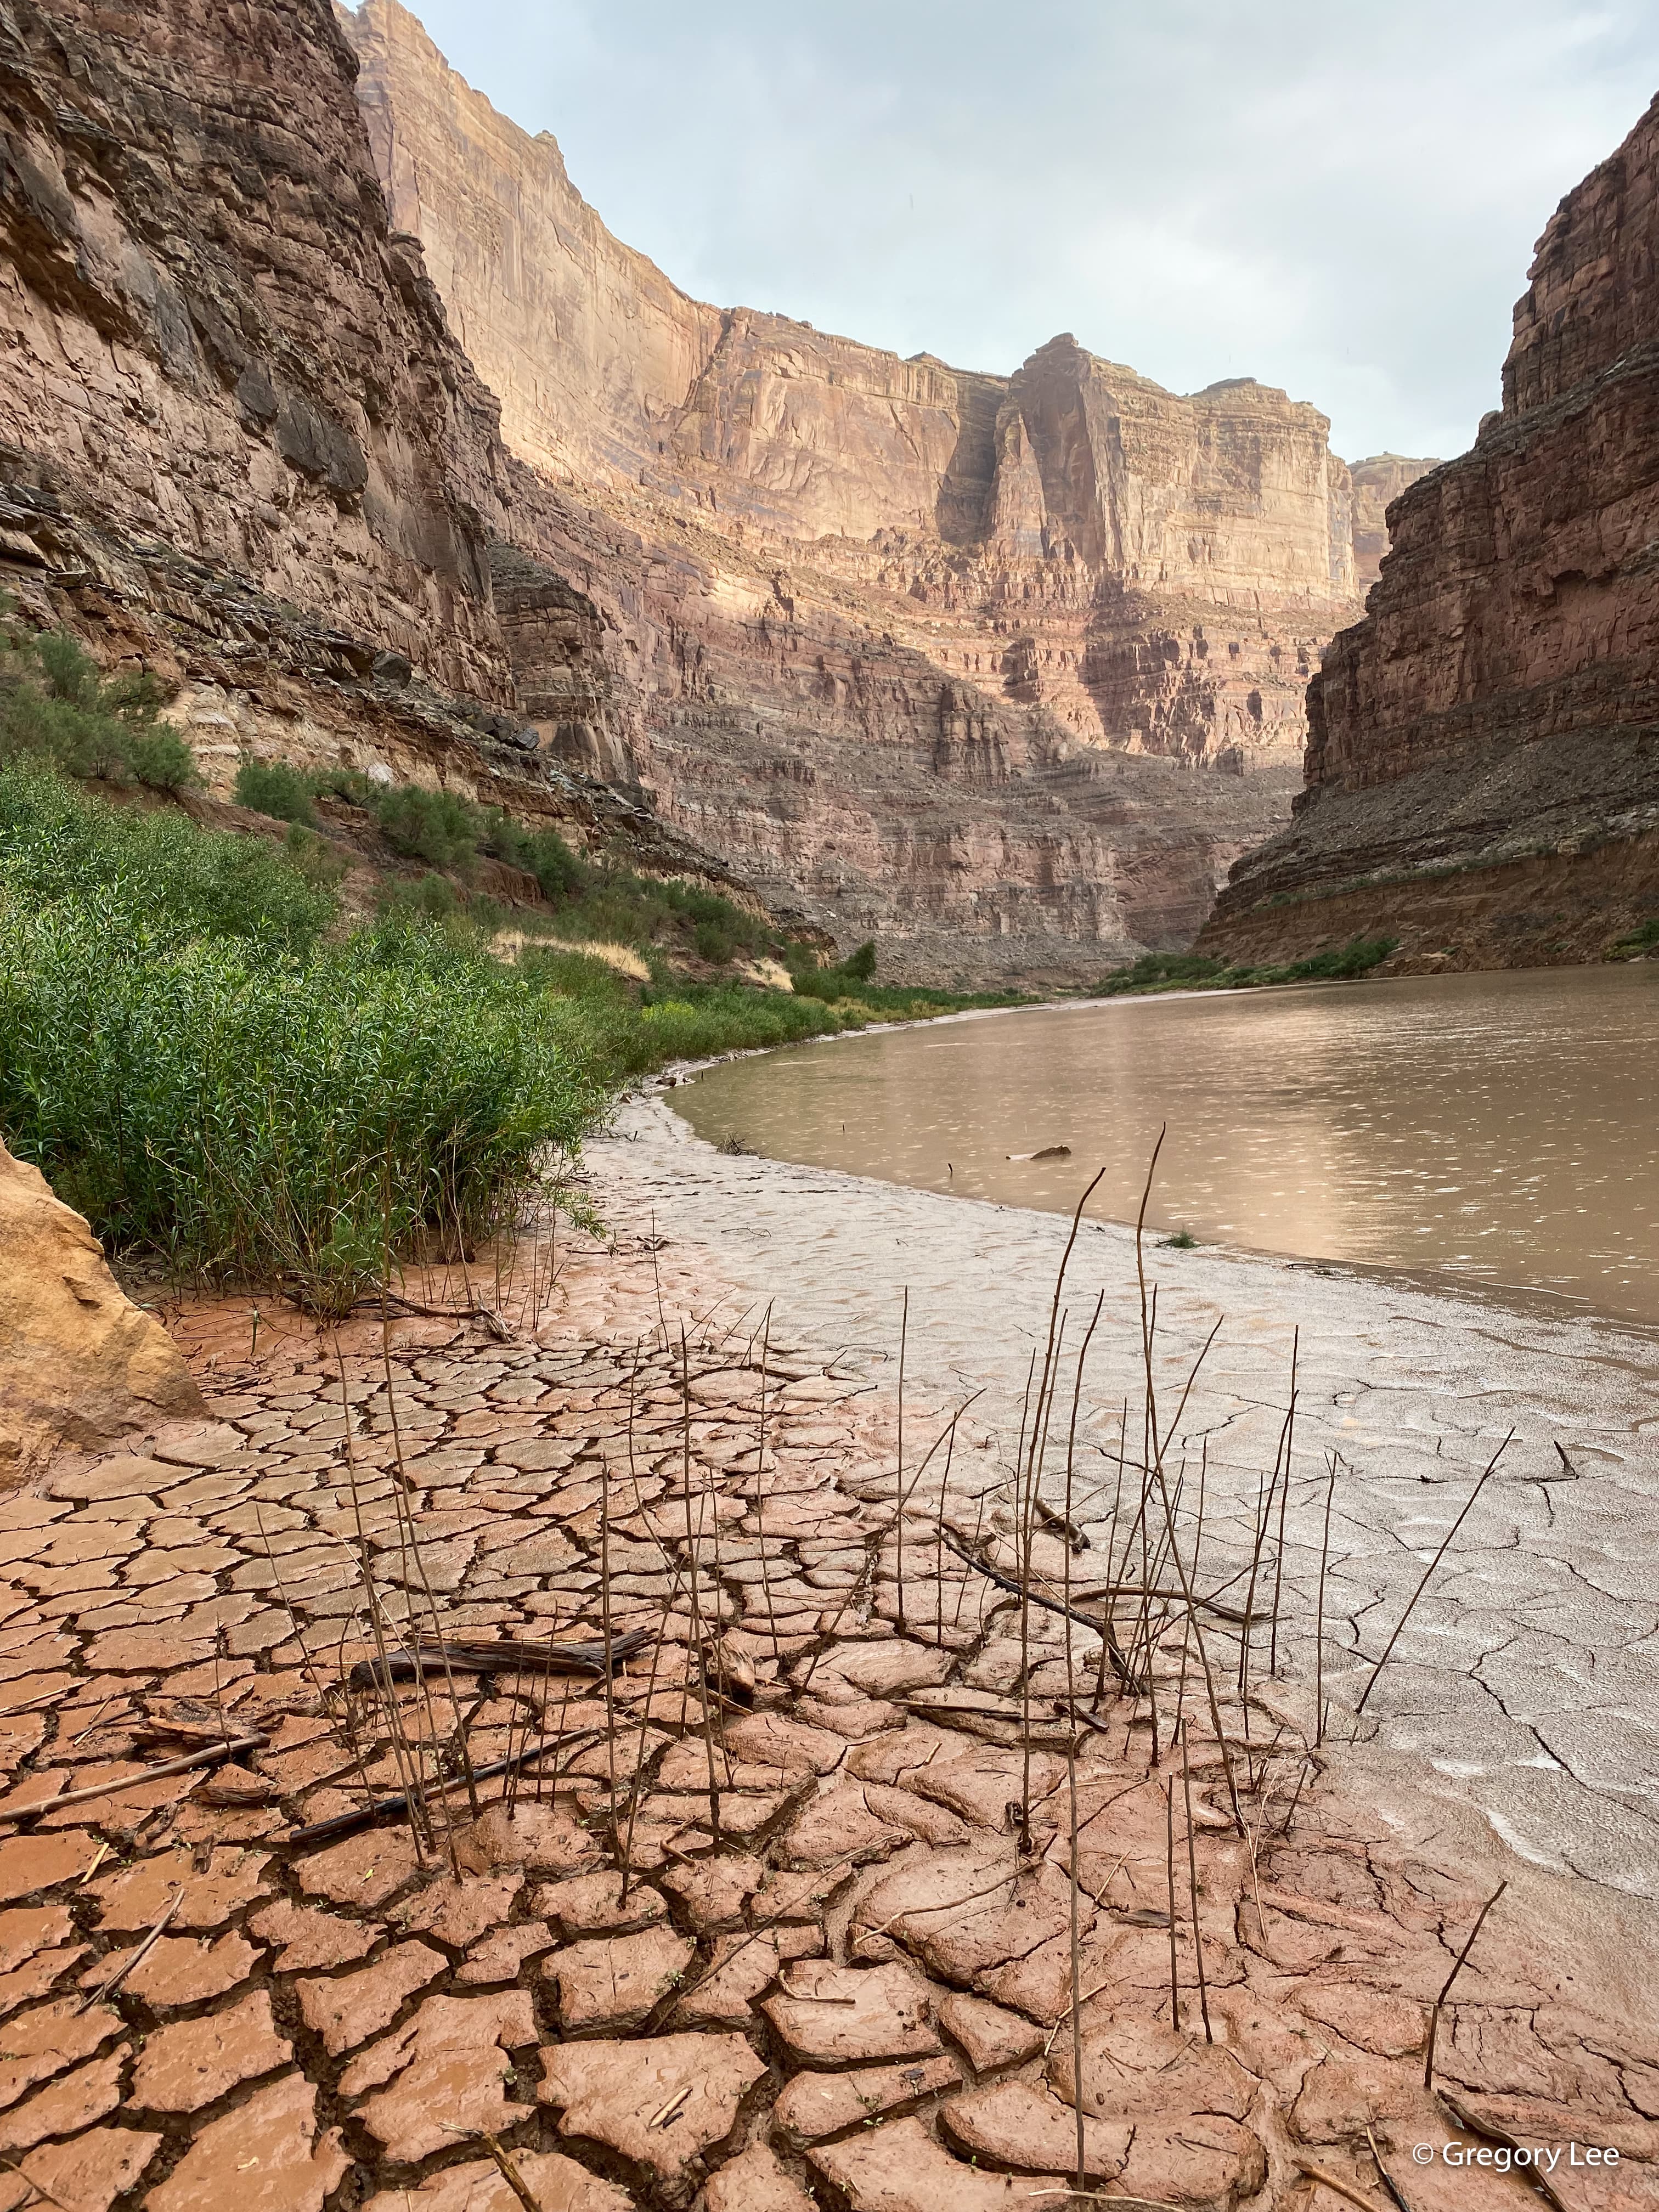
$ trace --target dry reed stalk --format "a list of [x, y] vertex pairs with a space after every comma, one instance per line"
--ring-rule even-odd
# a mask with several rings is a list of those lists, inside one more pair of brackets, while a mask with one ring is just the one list
[[769, 1332], [773, 1307], [769, 1300], [763, 1317], [760, 1370], [760, 1393], [757, 1425], [756, 1491], [757, 1510], [757, 1538], [769, 1624], [773, 1647], [775, 1671], [781, 1667], [781, 1653], [769, 1565], [765, 1552], [767, 1533], [765, 1507], [768, 1493], [764, 1486], [767, 1420], [766, 1384], [769, 1370]]
[[1052, 1374], [1045, 1372], [1034, 1430], [1035, 1442], [1027, 1470], [1023, 1518], [1016, 1491], [1017, 1549], [1020, 1565], [1019, 1587], [1022, 1735], [1023, 1744], [1021, 1816], [1024, 1846], [1028, 1854], [1030, 1849], [1030, 1775], [1031, 1770], [1030, 1618], [1036, 1498], [1048, 1448], [1048, 1427], [1068, 1314], [1062, 1313], [1051, 1341]]
[[1285, 1543], [1285, 1516], [1292, 1475], [1294, 1431], [1297, 1399], [1297, 1377], [1299, 1357], [1299, 1324], [1293, 1330], [1291, 1385], [1286, 1425], [1284, 1480], [1280, 1492], [1274, 1574], [1274, 1592], [1271, 1619], [1269, 1663], [1269, 1678], [1277, 1676], [1277, 1647]]
[[1325, 1723], [1325, 1705], [1323, 1692], [1325, 1595], [1328, 1558], [1332, 1510], [1338, 1462], [1334, 1450], [1330, 1455], [1329, 1474], [1324, 1513], [1316, 1606], [1315, 1738], [1315, 1748], [1322, 1746]]
[[908, 1285], [903, 1288], [897, 1385], [896, 1496], [899, 1502], [896, 1517], [896, 1624], [900, 1634], [904, 1634], [906, 1625], [904, 1589], [903, 1528], [905, 1382], [908, 1343]]
[[1507, 1889], [1508, 1882], [1503, 1881], [1484, 1905], [1430, 2013], [1426, 2043], [1424, 2084], [1425, 2090], [1432, 2088], [1434, 2063], [1440, 2014], [1484, 1924], [1486, 1918]]
[[1126, 1460], [1127, 1399], [1121, 1408], [1115, 1496], [1106, 1541], [1109, 1587], [1103, 1607], [1103, 1635], [1097, 1670], [1094, 1704], [1097, 1711], [1104, 1697], [1105, 1674], [1109, 1656], [1115, 1648], [1114, 1611], [1115, 1601], [1110, 1590], [1110, 1576], [1121, 1509], [1123, 1476]]
[[[394, 1496], [398, 1511], [401, 1547], [406, 1534], [408, 1555], [413, 1556], [432, 1622], [432, 1633], [441, 1643], [441, 1622], [410, 1503], [410, 1483], [404, 1455], [390, 1348], [390, 1318], [383, 1305], [381, 1329], [382, 1357], [398, 1478]], [[469, 1748], [464, 1732], [457, 1729], [456, 1747], [465, 1783], [471, 1814], [475, 1821], [481, 1814]], [[420, 1695], [425, 1702], [435, 1777], [441, 1778], [436, 1711], [423, 1669], [417, 1675]], [[453, 1878], [461, 1879], [453, 1821], [447, 1797], [443, 1797], [448, 1850]], [[445, 1680], [451, 1713], [459, 1720], [459, 1701], [447, 1652], [443, 1653]], [[468, 1304], [473, 1304], [470, 1285], [466, 1283]], [[388, 1242], [386, 1263], [389, 1272], [391, 1262]], [[461, 1245], [465, 1282], [465, 1249]], [[389, 1225], [389, 1194], [386, 1218]]]
[[[797, 1688], [796, 1696], [804, 1696], [809, 1688], [818, 1663], [833, 1645], [834, 1639], [862, 1583], [862, 1576], [842, 1602]], [[918, 1468], [908, 1494], [913, 1494], [941, 1445], [954, 1437], [957, 1423], [966, 1410], [981, 1393], [975, 1393], [948, 1423], [935, 1439]], [[881, 1545], [895, 1524], [890, 1520], [872, 1534], [865, 1572], [870, 1573], [872, 1558], [878, 1558]], [[902, 1514], [907, 1499], [901, 1498], [895, 1514]]]
[[1188, 1734], [1184, 1723], [1180, 1732], [1182, 1786], [1185, 1811], [1192, 1927], [1201, 2014], [1206, 2044], [1214, 2041], [1207, 2003], [1206, 1979], [1203, 1959], [1197, 1884], [1194, 1826], [1192, 1807]]
[[1288, 1410], [1281, 1429], [1271, 1472], [1265, 1486], [1259, 1486], [1256, 1518], [1246, 1604], [1247, 1624], [1241, 1647], [1237, 1691], [1242, 1699], [1248, 1695], [1256, 1586], [1267, 1528], [1271, 1524], [1272, 1511], [1289, 1431]]
[[1291, 1824], [1308, 1773], [1313, 1768], [1313, 1761], [1310, 1754], [1305, 1753], [1298, 1770], [1297, 1783], [1286, 1814], [1278, 1832], [1281, 1838], [1288, 1837]]
[[[616, 1756], [616, 1718], [610, 1553], [609, 1465], [602, 1461], [600, 1474], [601, 1618], [605, 1656], [605, 1692], [609, 1810], [614, 1828], [617, 1793]], [[629, 1380], [627, 1440], [630, 1472], [635, 1463], [634, 1440], [640, 1358], [637, 1346]]]
[[394, 1762], [410, 1803], [411, 1832], [416, 1843], [417, 1858], [435, 1846], [435, 1834], [422, 1791], [422, 1780], [411, 1747], [406, 1740], [401, 1709], [394, 1692], [381, 1601], [374, 1586], [370, 1552], [363, 1522], [351, 1432], [351, 1416], [343, 1358], [336, 1331], [335, 1352], [340, 1381], [343, 1413], [343, 1437], [357, 1542], [358, 1565], [367, 1601], [371, 1632], [380, 1664], [374, 1674], [377, 1691], [384, 1698]]
[[[1221, 1717], [1214, 1676], [1198, 1615], [1198, 1609], [1171, 1530], [1171, 1550], [1182, 1589], [1190, 1633], [1195, 1644], [1205, 1682], [1214, 1735], [1221, 1754], [1237, 1831], [1242, 1840], [1245, 1834], [1245, 1825], [1228, 1741]], [[1170, 1510], [1168, 1492], [1160, 1468], [1158, 1474], [1167, 1516]]]
[[690, 1615], [702, 1711], [702, 1729], [706, 1753], [711, 1826], [715, 1850], [721, 1848], [719, 1792], [706, 1654], [702, 1629], [697, 1553], [692, 1530], [690, 1473], [690, 1435], [691, 1407], [688, 1346], [683, 1322], [680, 1337], [683, 1398], [683, 1488], [690, 1581]]
[[[1077, 1773], [1078, 1735], [1074, 1726], [1067, 1737], [1067, 1766], [1069, 1832], [1069, 1921], [1070, 1984], [1077, 2187], [1083, 2190], [1086, 2182], [1081, 2004], [1081, 1969]], [[1076, 1430], [1085, 1360], [1104, 1304], [1103, 1289], [1079, 1353], [1066, 1460], [1065, 1521], [1069, 1529], [1073, 1521]], [[1071, 1604], [1071, 1565], [1074, 1550], [1068, 1540], [1064, 1558], [1065, 1650], [1068, 1711], [1075, 1715], [1077, 1701]]]
[[1512, 1428], [1491, 1459], [1415, 1589], [1367, 1681], [1355, 1711], [1356, 1726], [1384, 1665], [1389, 1658], [1420, 1596], [1516, 1433]]
[[1173, 1776], [1166, 1778], [1164, 1789], [1166, 1805], [1166, 1882], [1169, 1937], [1171, 2019], [1172, 2032], [1180, 2033], [1178, 1965], [1175, 1877], [1175, 1857], [1173, 1790]]

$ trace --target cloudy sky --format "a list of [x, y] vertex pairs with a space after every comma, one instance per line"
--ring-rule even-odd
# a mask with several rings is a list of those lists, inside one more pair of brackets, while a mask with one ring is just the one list
[[1006, 372], [1059, 331], [1182, 392], [1248, 374], [1312, 401], [1332, 417], [1337, 452], [1449, 455], [1466, 447], [1490, 405], [1533, 243], [1563, 192], [1619, 143], [1659, 87], [1659, 9], [1651, 0], [800, 0], [784, 9], [723, 0], [413, 0], [454, 66], [520, 125], [558, 137], [574, 180], [615, 231], [699, 297], [786, 313], [905, 354], [927, 349], [959, 366]]

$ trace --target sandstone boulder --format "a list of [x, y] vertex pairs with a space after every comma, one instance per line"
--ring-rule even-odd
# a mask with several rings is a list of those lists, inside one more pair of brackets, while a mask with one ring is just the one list
[[86, 1220], [58, 1199], [37, 1169], [15, 1158], [0, 1143], [0, 1481], [16, 1480], [62, 1442], [92, 1449], [162, 1419], [202, 1412], [201, 1399], [181, 1352], [157, 1321], [135, 1306], [120, 1290]]

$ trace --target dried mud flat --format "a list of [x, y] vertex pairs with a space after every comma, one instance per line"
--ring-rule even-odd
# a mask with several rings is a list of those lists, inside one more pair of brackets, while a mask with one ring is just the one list
[[[607, 2212], [629, 2203], [728, 2212], [1063, 2204], [1079, 2172], [1094, 2197], [1131, 2206], [1497, 2206], [1539, 2193], [1523, 2171], [1413, 2161], [1415, 2145], [1563, 2146], [1551, 2200], [1567, 2212], [1659, 2203], [1659, 2043], [1648, 1966], [1610, 1915], [1577, 1917], [1561, 1879], [1518, 1864], [1439, 2021], [1434, 2091], [1423, 2087], [1426, 2019], [1492, 1887], [1489, 1863], [1419, 1847], [1306, 1754], [1304, 1699], [1260, 1676], [1247, 1699], [1179, 1608], [1143, 1607], [1142, 1689], [1099, 1665], [1100, 1639], [1004, 1588], [1014, 1549], [957, 1479], [928, 1504], [897, 1479], [896, 1407], [856, 1371], [767, 1338], [699, 1251], [576, 1241], [544, 1301], [490, 1291], [493, 1316], [351, 1322], [337, 1334], [222, 1305], [177, 1319], [214, 1414], [98, 1462], [62, 1460], [33, 1492], [1, 1500], [0, 1742], [11, 1782], [0, 1808], [0, 2209], [246, 2212]], [[639, 1639], [613, 1680], [471, 1662], [416, 1683], [347, 1687], [351, 1670], [429, 1622], [453, 1641]], [[297, 1844], [292, 1833], [403, 1790], [419, 1814]], [[909, 1401], [905, 1468], [919, 1472], [951, 1407]], [[1045, 1532], [1035, 1558], [1050, 1596], [1079, 1555]], [[991, 1468], [999, 1442], [968, 1416], [953, 1448]], [[1568, 2166], [1572, 2142], [1620, 2158]]]

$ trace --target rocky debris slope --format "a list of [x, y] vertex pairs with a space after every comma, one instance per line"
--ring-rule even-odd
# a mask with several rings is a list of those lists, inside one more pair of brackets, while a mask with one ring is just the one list
[[1285, 957], [1367, 927], [1386, 927], [1413, 964], [1506, 965], [1589, 957], [1659, 908], [1659, 620], [1655, 619], [1655, 545], [1659, 543], [1659, 318], [1653, 270], [1659, 254], [1659, 100], [1615, 154], [1565, 198], [1539, 243], [1528, 290], [1516, 307], [1501, 410], [1487, 417], [1473, 451], [1411, 484], [1392, 508], [1393, 544], [1364, 621], [1335, 639], [1310, 691], [1307, 787], [1291, 826], [1237, 867], [1204, 946], [1248, 959]]
[[[270, 1316], [253, 1347], [244, 1309], [184, 1318], [212, 1417], [62, 1465], [43, 1492], [5, 1501], [2, 1905], [1, 2207], [46, 2199], [89, 2212], [203, 2212], [239, 2198], [278, 2212], [368, 2203], [377, 2212], [619, 2212], [629, 2203], [725, 2212], [947, 2212], [1063, 2195], [1080, 2159], [1090, 2189], [1186, 2211], [1271, 2203], [1522, 2206], [1521, 2173], [1413, 2163], [1413, 2144], [1590, 2143], [1606, 2154], [1556, 2185], [1571, 2212], [1653, 2205], [1659, 2166], [1646, 1992], [1563, 1972], [1543, 1929], [1496, 1912], [1440, 2021], [1434, 2093], [1422, 2087], [1425, 2016], [1483, 1901], [1466, 1869], [1403, 1847], [1334, 1798], [1277, 1692], [1250, 1707], [1222, 1692], [1220, 1738], [1175, 1638], [1146, 1696], [1096, 1692], [1093, 1650], [1036, 1613], [1024, 1646], [1006, 1593], [899, 1514], [891, 1420], [851, 1377], [712, 1314], [720, 1288], [688, 1257], [638, 1249], [576, 1255], [534, 1334], [524, 1285], [450, 1282], [426, 1295], [456, 1316], [349, 1325], [335, 1338]], [[643, 1638], [614, 1686], [501, 1665], [377, 1693], [371, 1614], [389, 1639], [434, 1620], [448, 1639]], [[429, 1844], [405, 1821], [295, 1838], [419, 1778], [432, 1811]], [[517, 1788], [462, 1771], [461, 1737], [476, 1770], [547, 1743]], [[1183, 1701], [1190, 1730], [1184, 1763], [1168, 1739]]]
[[957, 370], [925, 355], [909, 361], [774, 315], [696, 302], [610, 234], [572, 185], [553, 138], [522, 132], [452, 71], [414, 16], [391, 0], [373, 0], [345, 21], [363, 62], [358, 93], [394, 222], [420, 239], [453, 325], [501, 405], [515, 471], [514, 542], [581, 593], [586, 611], [549, 599], [551, 623], [513, 620], [508, 640], [522, 691], [543, 702], [547, 741], [648, 786], [671, 818], [768, 885], [793, 884], [844, 943], [880, 930], [912, 973], [1085, 971], [1106, 952], [1189, 937], [1231, 861], [1280, 820], [1304, 737], [1303, 689], [1324, 638], [1358, 610], [1351, 481], [1316, 410], [1244, 378], [1184, 398], [1057, 337], [1009, 379]]
[[198, 1411], [201, 1399], [182, 1355], [159, 1322], [133, 1304], [117, 1285], [86, 1219], [57, 1199], [36, 1168], [17, 1160], [0, 1143], [0, 1481], [14, 1482], [64, 1441], [82, 1448], [112, 1444], [120, 1435], [152, 1426], [159, 1418]]

